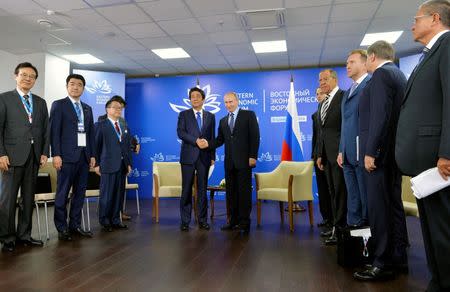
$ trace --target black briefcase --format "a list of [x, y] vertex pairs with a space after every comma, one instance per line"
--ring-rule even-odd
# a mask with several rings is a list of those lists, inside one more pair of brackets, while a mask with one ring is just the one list
[[357, 267], [362, 266], [366, 264], [371, 264], [373, 259], [373, 251], [370, 238], [359, 236], [352, 236], [351, 233], [352, 230], [356, 230], [361, 232], [365, 230], [346, 227], [346, 228], [336, 228], [337, 242], [337, 261], [340, 266], [347, 267]]

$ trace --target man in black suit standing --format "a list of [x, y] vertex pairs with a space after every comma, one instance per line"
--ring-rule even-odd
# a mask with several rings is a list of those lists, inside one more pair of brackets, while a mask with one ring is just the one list
[[[444, 179], [448, 180], [450, 175], [450, 25], [450, 2], [446, 0], [434, 0], [426, 2], [420, 6], [414, 18], [415, 22], [412, 28], [412, 33], [415, 41], [424, 45], [423, 56], [408, 80], [405, 97], [403, 98], [397, 132], [395, 155], [400, 170], [406, 175], [415, 176], [426, 170], [437, 166], [439, 172]], [[425, 198], [417, 200], [424, 243], [428, 264], [432, 277], [426, 291], [450, 291], [450, 224], [450, 186]]]
[[395, 138], [400, 108], [406, 85], [406, 77], [394, 63], [394, 48], [385, 41], [378, 41], [369, 46], [367, 53], [367, 70], [372, 74], [372, 78], [364, 89], [359, 101], [359, 130], [360, 152], [359, 161], [363, 161], [365, 169], [368, 212], [368, 216], [374, 250], [374, 260], [371, 266], [360, 272], [355, 272], [354, 277], [359, 280], [381, 280], [392, 278], [396, 272], [408, 272], [406, 249], [408, 244], [405, 215], [401, 198], [401, 176], [396, 165], [394, 156]]
[[180, 208], [181, 222], [180, 229], [188, 232], [191, 219], [192, 207], [192, 187], [194, 182], [195, 174], [197, 175], [197, 192], [199, 216], [199, 228], [205, 230], [209, 230], [210, 226], [207, 222], [207, 195], [206, 197], [209, 167], [214, 164], [215, 158], [215, 151], [208, 149], [200, 149], [206, 146], [201, 141], [214, 139], [215, 133], [215, 115], [203, 109], [203, 104], [205, 99], [205, 95], [204, 91], [196, 87], [192, 87], [189, 92], [189, 97], [191, 102], [192, 108], [179, 113], [177, 129], [178, 136], [182, 141], [180, 156], [181, 169], [182, 175], [182, 195], [180, 201]]
[[316, 163], [320, 170], [325, 170], [325, 174], [327, 179], [331, 200], [333, 219], [333, 229], [322, 232], [320, 236], [328, 237], [325, 241], [325, 245], [334, 245], [338, 242], [335, 232], [335, 228], [345, 227], [347, 224], [346, 215], [347, 217], [347, 193], [342, 169], [338, 164], [336, 160], [338, 156], [341, 130], [341, 103], [344, 92], [337, 86], [337, 73], [331, 69], [324, 69], [319, 74], [319, 84], [322, 92], [326, 94], [326, 98], [321, 104], [318, 110], [320, 117], [321, 132]]
[[[42, 246], [44, 242], [31, 238], [33, 207], [36, 183], [39, 166], [43, 166], [47, 161], [49, 153], [48, 112], [45, 100], [31, 92], [38, 76], [38, 70], [31, 64], [27, 62], [18, 65], [14, 72], [17, 86], [14, 90], [0, 94], [0, 240], [3, 244], [2, 250], [10, 252], [15, 251], [15, 242], [31, 246]], [[17, 195], [20, 187], [21, 191], [21, 203], [19, 208], [17, 230], [15, 220]]]
[[239, 101], [237, 95], [233, 92], [225, 93], [224, 100], [225, 106], [228, 112], [227, 116], [221, 119], [218, 129], [218, 135], [216, 139], [208, 142], [211, 148], [217, 148], [225, 143], [225, 167], [226, 195], [227, 203], [230, 207], [230, 223], [222, 226], [220, 230], [226, 230], [239, 229], [247, 235], [250, 229], [250, 216], [252, 205], [252, 170], [256, 165], [260, 141], [260, 137], [259, 128], [255, 113], [251, 111], [238, 108]]
[[[319, 207], [323, 220], [322, 222], [318, 223], [318, 227], [331, 228], [333, 224], [333, 221], [331, 205], [331, 200], [328, 185], [324, 171], [319, 169], [316, 162], [318, 157], [317, 156], [318, 148], [320, 139], [321, 129], [321, 123], [319, 115], [319, 111], [313, 112], [312, 119], [313, 132], [312, 139], [312, 149], [311, 158], [315, 163], [314, 167], [317, 186], [319, 197]], [[325, 99], [326, 95], [322, 93], [321, 89], [317, 88], [316, 92], [316, 96], [319, 106], [323, 101]]]

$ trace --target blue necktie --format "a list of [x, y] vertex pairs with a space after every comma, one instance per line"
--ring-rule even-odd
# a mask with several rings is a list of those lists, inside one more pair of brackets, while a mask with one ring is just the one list
[[197, 117], [196, 118], [199, 129], [201, 132], [202, 127], [202, 123], [201, 116], [200, 112], [197, 112], [196, 115]]
[[82, 120], [81, 109], [80, 104], [79, 102], [75, 102], [75, 108], [78, 120], [80, 123]]
[[354, 92], [358, 85], [358, 83], [356, 82], [354, 82], [351, 87], [348, 97], [352, 96], [353, 92]]
[[233, 133], [234, 125], [234, 113], [230, 113], [229, 123], [229, 127], [232, 134]]
[[430, 50], [426, 47], [424, 47], [424, 50], [423, 48], [422, 53], [417, 64], [414, 69], [413, 72], [417, 71], [416, 70], [422, 62], [426, 56], [429, 51]]

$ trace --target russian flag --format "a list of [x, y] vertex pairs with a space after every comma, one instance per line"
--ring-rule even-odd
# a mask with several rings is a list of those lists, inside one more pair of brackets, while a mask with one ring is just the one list
[[289, 97], [287, 106], [286, 125], [284, 138], [282, 144], [281, 161], [304, 161], [302, 143], [296, 102], [295, 98], [295, 94], [293, 80], [291, 77]]

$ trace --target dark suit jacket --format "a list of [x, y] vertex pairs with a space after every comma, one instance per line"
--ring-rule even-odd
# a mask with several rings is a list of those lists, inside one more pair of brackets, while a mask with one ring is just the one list
[[203, 110], [202, 125], [202, 130], [199, 129], [193, 109], [189, 109], [179, 113], [177, 128], [177, 132], [178, 136], [182, 141], [180, 156], [180, 164], [194, 164], [199, 158], [206, 165], [210, 166], [211, 160], [215, 160], [215, 149], [201, 149], [197, 146], [196, 141], [199, 138], [204, 138], [208, 141], [214, 139], [215, 133], [215, 115], [207, 111]]
[[358, 159], [357, 154], [359, 150], [356, 140], [359, 133], [359, 107], [360, 97], [367, 83], [371, 79], [369, 74], [358, 86], [354, 91], [350, 97], [350, 89], [346, 91], [343, 97], [342, 102], [342, 106], [341, 110], [342, 116], [341, 137], [340, 141], [339, 152], [343, 153], [343, 157], [345, 157], [345, 161], [355, 166], [358, 164]]
[[249, 167], [249, 158], [257, 159], [260, 141], [260, 137], [259, 128], [255, 113], [247, 110], [239, 109], [235, 122], [233, 133], [231, 133], [228, 123], [228, 114], [220, 120], [217, 138], [211, 142], [213, 148], [217, 148], [224, 144], [225, 144], [225, 168], [230, 169], [234, 167], [240, 169]]
[[364, 161], [365, 155], [374, 157], [377, 165], [394, 162], [394, 156], [395, 138], [401, 101], [405, 92], [406, 84], [406, 80], [405, 76], [395, 64], [391, 62], [385, 64], [374, 71], [371, 79], [364, 89], [359, 104], [359, 123], [360, 161]]
[[414, 176], [425, 170], [436, 166], [439, 156], [450, 160], [450, 43], [450, 32], [446, 32], [438, 39], [421, 63], [411, 75], [408, 81], [405, 95], [402, 104], [398, 126], [395, 152], [396, 160], [401, 171], [408, 175]]
[[45, 100], [32, 93], [33, 110], [32, 117], [32, 124], [29, 123], [28, 115], [16, 89], [11, 91], [0, 94], [0, 156], [8, 156], [11, 166], [20, 166], [25, 164], [29, 155], [31, 147], [31, 138], [34, 142], [34, 148], [36, 159], [39, 163], [41, 155], [49, 156], [49, 141], [48, 112]]
[[114, 125], [107, 119], [96, 123], [95, 128], [95, 142], [96, 164], [100, 166], [100, 171], [103, 173], [113, 173], [119, 171], [122, 163], [123, 163], [125, 167], [132, 166], [132, 159], [130, 143], [130, 134], [126, 125], [126, 124], [119, 120], [120, 127], [122, 132], [122, 139], [120, 142], [116, 132]]
[[311, 115], [312, 122], [313, 133], [312, 136], [312, 144], [311, 159], [315, 160], [316, 162], [318, 151], [319, 143], [320, 139], [321, 129], [319, 117], [319, 112], [317, 111]]
[[[69, 97], [67, 97], [53, 102], [50, 115], [51, 141], [51, 147], [52, 157], [57, 156], [61, 156], [63, 163], [68, 162], [73, 163], [79, 161], [82, 147], [78, 147], [78, 139], [77, 135], [78, 131], [78, 119], [73, 105]], [[95, 132], [93, 120], [93, 116], [91, 107], [83, 102], [81, 102], [84, 116], [84, 128], [86, 135], [85, 160], [89, 162], [90, 158], [95, 156]]]
[[[324, 125], [320, 120], [321, 132], [318, 150], [318, 157], [322, 157], [322, 161], [327, 158], [330, 161], [336, 161], [338, 153], [340, 140], [341, 130], [341, 107], [342, 99], [344, 92], [343, 90], [339, 89], [336, 93], [332, 100], [327, 112], [327, 113]], [[322, 102], [318, 110], [319, 120], [320, 118], [320, 114], [323, 103]]]

